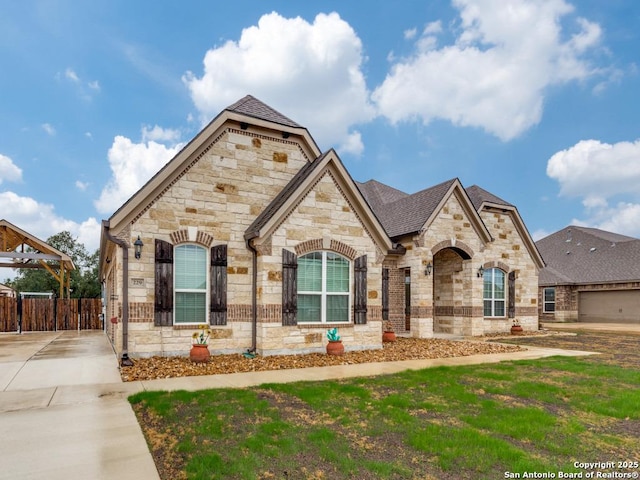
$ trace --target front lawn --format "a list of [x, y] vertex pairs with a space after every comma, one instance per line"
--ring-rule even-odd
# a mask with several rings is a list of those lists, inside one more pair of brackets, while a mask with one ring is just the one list
[[[193, 392], [146, 392], [131, 396], [131, 402], [143, 428], [162, 478], [225, 479], [487, 479], [510, 478], [583, 478], [605, 472], [636, 472], [640, 469], [575, 467], [573, 462], [640, 461], [640, 370], [599, 363], [588, 359], [559, 357], [538, 360], [460, 367], [442, 367], [378, 377], [321, 382], [269, 385], [248, 389], [230, 389]], [[559, 472], [573, 472], [583, 476], [561, 477]], [[532, 475], [554, 473], [555, 477], [523, 476], [525, 472]]]

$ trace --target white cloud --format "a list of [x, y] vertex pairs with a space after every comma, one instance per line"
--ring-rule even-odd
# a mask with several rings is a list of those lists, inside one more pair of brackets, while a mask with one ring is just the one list
[[257, 25], [244, 29], [238, 41], [228, 41], [221, 46], [210, 49], [204, 57], [204, 74], [200, 77], [190, 71], [185, 74], [183, 80], [190, 90], [192, 99], [205, 122], [221, 110], [247, 94], [251, 94], [308, 128], [323, 150], [334, 145], [340, 150], [360, 154], [363, 149], [362, 143], [354, 142], [354, 125], [371, 120], [375, 114], [368, 100], [368, 93], [361, 67], [363, 62], [362, 43], [350, 25], [336, 13], [317, 15], [312, 24], [299, 17], [287, 19], [274, 12], [260, 18]]
[[56, 134], [56, 130], [55, 129], [52, 125], [48, 123], [45, 123], [41, 125], [42, 128], [48, 135], [53, 136]]
[[146, 125], [142, 127], [142, 141], [144, 142], [148, 141], [167, 142], [175, 143], [179, 141], [181, 135], [179, 130], [173, 129], [166, 129], [156, 125], [154, 127], [146, 126]]
[[97, 80], [85, 81], [78, 75], [76, 71], [69, 67], [62, 73], [58, 72], [55, 77], [59, 80], [65, 80], [74, 85], [76, 90], [81, 98], [88, 101], [92, 99], [92, 94], [100, 91], [100, 85]]
[[534, 231], [531, 235], [534, 241], [536, 242], [541, 239], [544, 238], [552, 233], [554, 233], [543, 229], [539, 229]]
[[[585, 219], [574, 222], [632, 236], [640, 236], [640, 204], [636, 203], [640, 198], [640, 141], [609, 144], [594, 140], [583, 140], [571, 147], [556, 153], [549, 160], [547, 166], [547, 175], [560, 183], [560, 195], [580, 198], [585, 208]], [[621, 197], [625, 200], [617, 200], [614, 207], [610, 205], [612, 200]]]
[[79, 180], [78, 179], [75, 183], [75, 185], [79, 190], [84, 191], [90, 186], [90, 183], [88, 182], [83, 182]]
[[116, 136], [108, 153], [108, 159], [112, 173], [111, 177], [102, 191], [98, 200], [94, 202], [97, 210], [101, 213], [111, 214], [135, 193], [175, 155], [181, 149], [182, 145], [178, 145], [169, 147], [151, 140], [140, 143], [134, 143], [128, 138], [121, 136]]
[[13, 192], [0, 192], [0, 211], [4, 212], [3, 217], [8, 221], [44, 241], [51, 235], [64, 231], [69, 231], [79, 242], [84, 244], [88, 251], [92, 252], [99, 247], [100, 231], [101, 226], [95, 218], [91, 217], [80, 223], [60, 217], [55, 212], [53, 205], [38, 202], [32, 198], [19, 196]]
[[64, 74], [65, 78], [69, 80], [74, 83], [78, 83], [81, 81], [80, 80], [78, 76], [75, 71], [74, 72], [71, 68], [67, 68]]
[[455, 125], [479, 127], [505, 141], [516, 137], [541, 120], [545, 91], [548, 87], [576, 80], [582, 80], [600, 72], [590, 66], [584, 56], [597, 46], [601, 38], [601, 31], [598, 25], [581, 18], [574, 21], [577, 33], [565, 41], [567, 33], [562, 31], [561, 19], [572, 11], [572, 7], [561, 0], [549, 0], [534, 2], [523, 0], [511, 0], [505, 4], [504, 0], [454, 0], [454, 5], [459, 11], [458, 37], [454, 44], [435, 49], [438, 24], [431, 24], [416, 41], [416, 50], [413, 56], [397, 61], [382, 84], [375, 90], [372, 97], [378, 106], [380, 113], [393, 122], [420, 120], [426, 124], [437, 118], [448, 120]]
[[560, 194], [572, 197], [583, 197], [585, 206], [593, 206], [602, 205], [606, 199], [617, 194], [640, 194], [640, 139], [633, 142], [620, 142], [612, 145], [595, 140], [583, 140], [568, 149], [556, 153], [549, 160], [547, 166], [547, 175], [560, 183]]
[[423, 34], [428, 35], [440, 33], [443, 31], [442, 27], [442, 23], [439, 19], [438, 21], [431, 22], [427, 24], [425, 28]]
[[7, 156], [0, 154], [0, 184], [5, 180], [13, 182], [18, 182], [22, 180], [22, 170], [18, 166], [13, 163], [12, 159]]
[[417, 30], [414, 26], [414, 28], [405, 30], [404, 33], [404, 38], [408, 40], [414, 39], [417, 34]]

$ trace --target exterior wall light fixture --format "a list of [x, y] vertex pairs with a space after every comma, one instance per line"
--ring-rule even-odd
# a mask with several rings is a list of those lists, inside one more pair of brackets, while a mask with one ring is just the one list
[[431, 262], [428, 262], [425, 268], [425, 276], [430, 276], [433, 268]]
[[144, 245], [139, 235], [137, 239], [134, 243], [134, 251], [135, 257], [136, 259], [140, 259], [143, 245]]
[[484, 270], [483, 266], [480, 266], [477, 272], [477, 276], [478, 278], [482, 278], [484, 274]]

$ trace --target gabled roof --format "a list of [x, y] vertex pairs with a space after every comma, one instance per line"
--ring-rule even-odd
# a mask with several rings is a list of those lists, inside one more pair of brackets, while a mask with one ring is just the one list
[[299, 202], [309, 191], [317, 181], [328, 170], [333, 173], [333, 177], [349, 200], [359, 218], [366, 223], [367, 229], [373, 237], [372, 239], [384, 253], [390, 252], [394, 247], [383, 228], [341, 161], [335, 151], [331, 149], [303, 167], [267, 206], [247, 229], [244, 236], [246, 240], [264, 238], [268, 237], [295, 208]]
[[295, 128], [303, 128], [303, 127], [279, 112], [265, 104], [251, 95], [247, 95], [225, 109], [225, 110], [238, 113], [258, 119], [264, 120], [283, 125]]
[[537, 246], [548, 266], [540, 271], [539, 285], [606, 283], [613, 283], [633, 281], [640, 281], [640, 239], [635, 238], [593, 228], [574, 226], [569, 226], [536, 242]]
[[375, 210], [381, 207], [381, 206], [409, 196], [408, 194], [372, 179], [364, 183], [356, 182], [356, 184], [371, 207]]
[[237, 128], [246, 128], [250, 125], [256, 128], [271, 130], [279, 133], [286, 138], [294, 135], [301, 138], [309, 158], [316, 158], [321, 152], [317, 145], [307, 130], [257, 99], [251, 95], [247, 95], [225, 109], [219, 114], [206, 126], [179, 152], [109, 218], [108, 224], [112, 228], [116, 228], [124, 222], [131, 221], [139, 211], [145, 207], [162, 193], [166, 187], [186, 169], [194, 157], [206, 147], [208, 142], [215, 138], [225, 128], [227, 123], [235, 124]]
[[469, 197], [477, 211], [480, 211], [483, 207], [485, 205], [504, 206], [513, 207], [513, 205], [509, 203], [476, 185], [474, 185], [465, 189]]
[[371, 181], [361, 185], [365, 197], [380, 220], [390, 238], [394, 239], [406, 235], [415, 234], [426, 228], [443, 206], [445, 202], [454, 192], [458, 192], [458, 197], [478, 232], [485, 242], [491, 241], [491, 237], [486, 227], [478, 215], [458, 179], [452, 179], [410, 195], [401, 192], [378, 182]]

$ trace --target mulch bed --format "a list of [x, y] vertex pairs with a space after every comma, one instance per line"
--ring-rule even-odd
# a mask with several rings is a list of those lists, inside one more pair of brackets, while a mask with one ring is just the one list
[[398, 337], [397, 342], [382, 344], [384, 349], [346, 352], [343, 356], [332, 356], [324, 354], [261, 356], [249, 359], [240, 354], [212, 356], [208, 364], [194, 364], [186, 357], [157, 357], [135, 359], [134, 367], [121, 367], [121, 376], [124, 381], [133, 381], [192, 376], [235, 373], [313, 367], [420, 359], [448, 358], [481, 354], [492, 354], [518, 351], [524, 349], [518, 346], [480, 341], [455, 341], [440, 339], [419, 339]]

